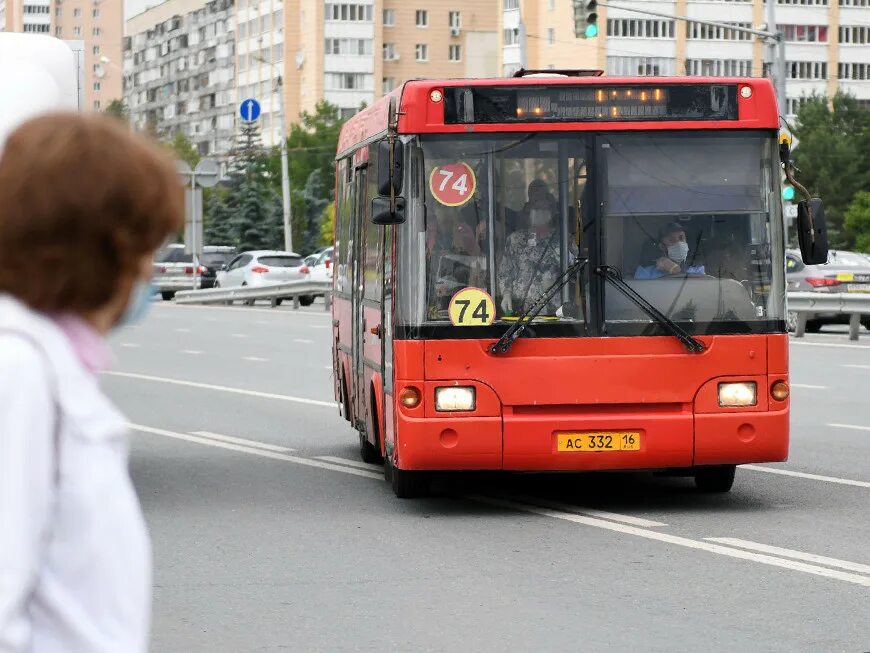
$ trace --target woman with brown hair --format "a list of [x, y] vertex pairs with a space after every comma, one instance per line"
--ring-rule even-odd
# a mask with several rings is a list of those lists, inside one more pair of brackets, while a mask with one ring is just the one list
[[150, 604], [150, 548], [142, 513], [127, 471], [128, 445], [124, 418], [99, 390], [96, 375], [110, 361], [104, 338], [113, 328], [140, 317], [149, 302], [152, 252], [183, 223], [183, 194], [172, 164], [163, 152], [110, 119], [56, 113], [29, 121], [10, 135], [0, 157], [0, 534], [0, 651], [65, 652], [137, 652], [147, 650]]

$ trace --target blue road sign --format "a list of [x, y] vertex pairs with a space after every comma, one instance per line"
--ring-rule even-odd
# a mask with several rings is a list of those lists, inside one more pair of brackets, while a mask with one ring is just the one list
[[261, 104], [255, 99], [249, 98], [244, 100], [243, 100], [240, 106], [240, 115], [243, 121], [248, 122], [253, 122], [257, 121], [261, 114]]

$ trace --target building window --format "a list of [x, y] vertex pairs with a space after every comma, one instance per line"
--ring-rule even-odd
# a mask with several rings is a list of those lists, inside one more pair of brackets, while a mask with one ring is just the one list
[[383, 43], [383, 59], [386, 61], [392, 61], [398, 59], [398, 55], [394, 43]]
[[448, 60], [451, 62], [461, 62], [461, 45], [457, 44], [450, 44], [448, 47]]
[[777, 4], [789, 5], [810, 6], [828, 6], [828, 0], [777, 0]]
[[373, 41], [369, 39], [337, 38], [327, 38], [325, 41], [325, 54], [344, 55], [372, 55], [372, 45]]
[[675, 22], [671, 20], [618, 19], [607, 19], [607, 36], [627, 38], [650, 38], [673, 39], [675, 34]]
[[383, 9], [383, 25], [386, 27], [390, 27], [395, 26], [395, 9]]
[[415, 23], [417, 27], [428, 27], [428, 10], [416, 10], [415, 15]]
[[814, 61], [791, 61], [786, 63], [787, 79], [819, 80], [827, 79], [827, 63]]
[[371, 90], [371, 76], [363, 73], [328, 73], [325, 75], [326, 87], [329, 90]]
[[395, 78], [389, 77], [384, 77], [382, 80], [382, 91], [384, 95], [392, 91], [396, 86], [395, 82]]
[[828, 43], [828, 27], [825, 25], [778, 25], [777, 28], [783, 35], [786, 42], [809, 42]]
[[424, 62], [428, 61], [428, 44], [416, 44], [415, 51], [416, 61], [420, 62]]
[[686, 75], [693, 76], [713, 76], [736, 77], [747, 77], [752, 75], [752, 61], [748, 59], [734, 60], [710, 59], [690, 59], [686, 61]]
[[76, 18], [81, 17], [81, 9], [79, 8], [74, 8], [73, 11], [73, 17]]
[[449, 27], [458, 29], [462, 27], [461, 16], [461, 11], [449, 11]]
[[507, 46], [515, 45], [519, 44], [519, 29], [504, 29], [504, 45]]
[[100, 16], [100, 9], [98, 8], [94, 8], [92, 11], [92, 17], [95, 18], [99, 18]]
[[870, 27], [864, 26], [853, 26], [841, 25], [839, 28], [839, 38], [840, 44], [865, 44], [870, 43]]
[[623, 76], [667, 76], [675, 74], [675, 59], [662, 57], [628, 56], [609, 56], [606, 67], [608, 75]]
[[864, 63], [838, 63], [838, 79], [843, 80], [866, 80], [870, 79], [870, 64]]
[[328, 3], [325, 7], [325, 21], [346, 21], [371, 22], [373, 15], [373, 5], [367, 5], [349, 4], [343, 3]]
[[[748, 41], [755, 38], [752, 34], [745, 32], [732, 30], [725, 27], [696, 23], [689, 23], [687, 36], [689, 39], [708, 40], [733, 40]], [[736, 27], [751, 28], [751, 23], [729, 23]]]
[[93, 85], [93, 90], [96, 91], [100, 91], [101, 89], [101, 83], [99, 82], [94, 82]]
[[101, 36], [102, 32], [101, 28], [97, 27], [96, 27], [92, 29], [92, 36], [97, 37]]
[[547, 41], [549, 45], [551, 45], [555, 44], [555, 29], [553, 28], [548, 28], [547, 33]]
[[77, 26], [76, 25], [73, 29], [73, 35], [76, 36], [81, 36], [81, 27]]
[[93, 104], [94, 110], [99, 111], [101, 108], [101, 102], [98, 100], [97, 100], [93, 102]]
[[92, 53], [95, 55], [99, 55], [101, 50], [101, 49], [99, 45], [95, 45], [92, 49]]
[[519, 9], [519, 0], [504, 0], [503, 6], [505, 10], [510, 10]]

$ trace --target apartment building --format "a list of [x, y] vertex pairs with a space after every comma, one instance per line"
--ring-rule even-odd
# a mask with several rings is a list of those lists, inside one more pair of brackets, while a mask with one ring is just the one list
[[235, 33], [234, 28], [235, 8], [233, 0], [168, 0], [127, 20], [124, 47], [125, 99], [133, 126], [139, 130], [150, 131], [162, 138], [170, 138], [179, 132], [188, 136], [202, 155], [220, 157], [228, 153], [232, 147], [236, 129]]
[[120, 0], [0, 0], [0, 30], [51, 35], [77, 44], [74, 49], [84, 59], [84, 78], [82, 82], [83, 107], [103, 110], [114, 100], [121, 98], [123, 89], [122, 58], [123, 8]]
[[[600, 36], [590, 39], [574, 38], [572, 3], [568, 0], [499, 0], [500, 63], [503, 74], [511, 74], [523, 64], [527, 68], [600, 68], [612, 75], [764, 75], [765, 48], [757, 38], [727, 28], [654, 17], [612, 7], [599, 9]], [[776, 24], [785, 37], [787, 62], [786, 114], [793, 117], [803, 99], [815, 93], [831, 96], [841, 89], [870, 105], [870, 0], [776, 0]], [[637, 0], [629, 4], [652, 11], [726, 23], [742, 27], [760, 26], [766, 22], [765, 0]]]
[[[262, 123], [264, 143], [277, 143], [279, 130], [279, 92], [283, 90], [288, 124], [296, 121], [301, 111], [312, 111], [319, 100], [325, 99], [336, 106], [347, 117], [407, 79], [418, 77], [496, 76], [498, 59], [497, 14], [495, 0], [430, 0], [426, 2], [405, 0], [237, 0], [238, 96], [257, 98], [263, 107]], [[284, 87], [277, 85], [280, 76]]]

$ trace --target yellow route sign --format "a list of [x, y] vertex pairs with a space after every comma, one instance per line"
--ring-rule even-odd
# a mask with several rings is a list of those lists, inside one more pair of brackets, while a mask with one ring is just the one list
[[455, 326], [487, 326], [493, 323], [495, 316], [495, 306], [492, 297], [484, 290], [472, 287], [468, 287], [459, 291], [451, 298], [448, 309], [450, 321]]

